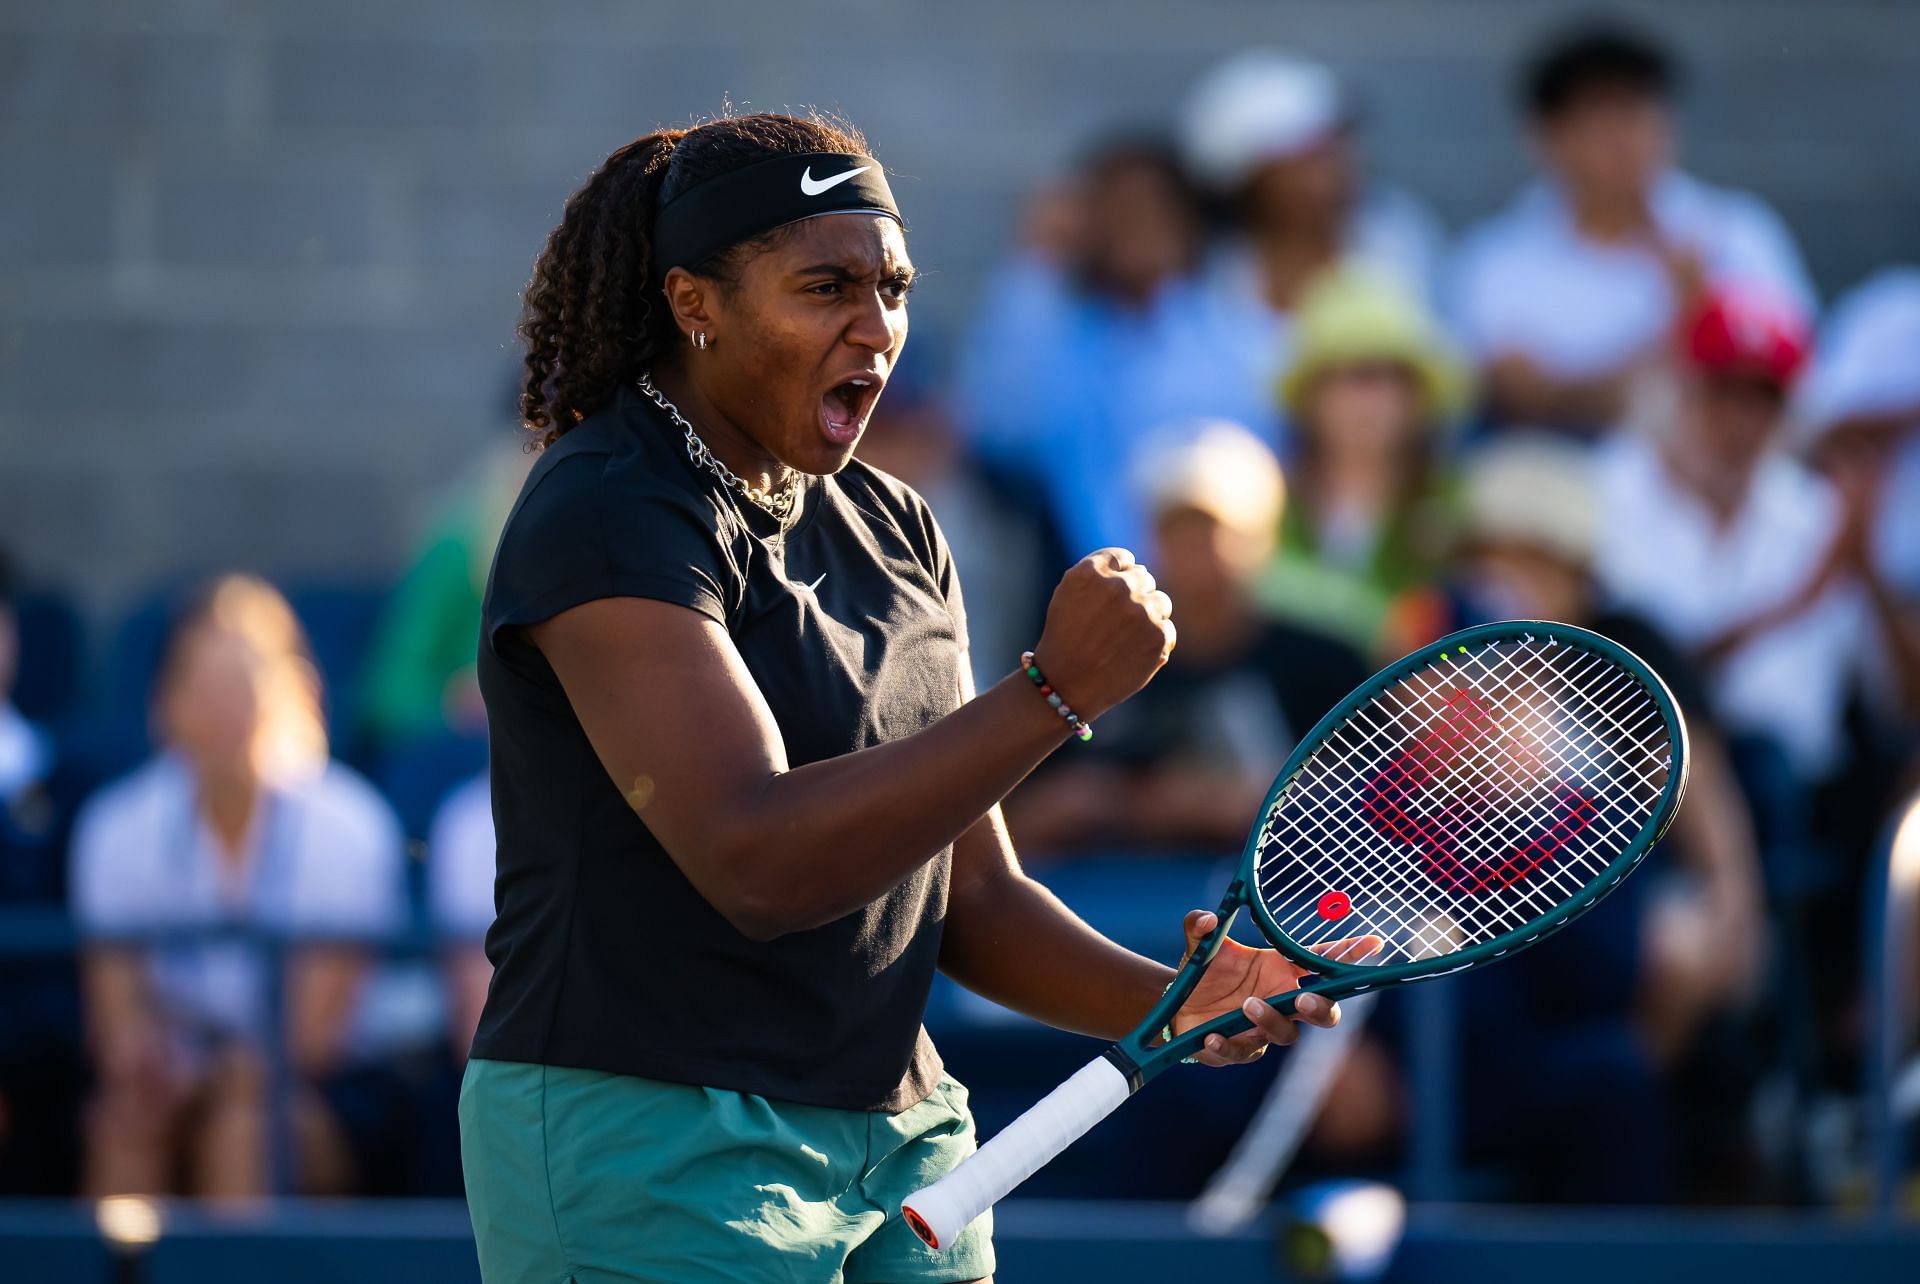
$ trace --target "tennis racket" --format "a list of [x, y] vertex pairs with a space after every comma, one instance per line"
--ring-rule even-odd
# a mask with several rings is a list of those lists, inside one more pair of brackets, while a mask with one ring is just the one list
[[[1636, 866], [1673, 820], [1686, 781], [1686, 728], [1666, 685], [1638, 657], [1596, 633], [1553, 622], [1512, 621], [1462, 630], [1409, 655], [1372, 677], [1319, 722], [1294, 750], [1264, 804], [1211, 933], [1198, 945], [1138, 1028], [1079, 1071], [939, 1181], [906, 1199], [902, 1215], [927, 1245], [941, 1247], [1155, 1076], [1197, 1052], [1209, 1035], [1234, 1036], [1252, 1024], [1236, 1010], [1164, 1040], [1160, 1036], [1194, 990], [1241, 909], [1248, 910], [1273, 947], [1310, 972], [1298, 989], [1267, 1000], [1283, 1014], [1307, 991], [1332, 999], [1471, 969], [1529, 946], [1589, 909]], [[1365, 961], [1338, 961], [1315, 951], [1367, 933], [1385, 944]]]

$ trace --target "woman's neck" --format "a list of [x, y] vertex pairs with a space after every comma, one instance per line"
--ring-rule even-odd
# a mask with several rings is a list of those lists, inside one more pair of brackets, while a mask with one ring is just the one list
[[245, 860], [247, 840], [261, 791], [261, 783], [256, 773], [245, 769], [202, 771], [198, 777], [198, 795], [200, 810], [216, 839], [219, 855], [231, 864]]
[[651, 377], [656, 388], [687, 419], [713, 456], [742, 480], [773, 494], [790, 480], [790, 470], [750, 434], [727, 415], [682, 365], [665, 361], [654, 368]]
[[1383, 512], [1390, 507], [1402, 483], [1401, 469], [1392, 458], [1333, 452], [1319, 460], [1315, 470], [1316, 507], [1323, 512], [1339, 509], [1371, 515]]

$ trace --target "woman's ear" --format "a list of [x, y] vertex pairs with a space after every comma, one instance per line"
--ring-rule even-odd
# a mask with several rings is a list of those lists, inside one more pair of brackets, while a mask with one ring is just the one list
[[666, 274], [663, 289], [676, 328], [684, 338], [699, 332], [711, 335], [714, 329], [714, 317], [710, 306], [712, 299], [711, 285], [683, 268], [675, 267]]

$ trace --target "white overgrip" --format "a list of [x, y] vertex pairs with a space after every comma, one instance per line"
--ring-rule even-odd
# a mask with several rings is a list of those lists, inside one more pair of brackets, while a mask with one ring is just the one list
[[951, 1245], [969, 1224], [1104, 1118], [1131, 1094], [1126, 1076], [1104, 1056], [1089, 1063], [1028, 1110], [939, 1181], [909, 1197], [903, 1204], [903, 1215], [919, 1237], [934, 1249]]

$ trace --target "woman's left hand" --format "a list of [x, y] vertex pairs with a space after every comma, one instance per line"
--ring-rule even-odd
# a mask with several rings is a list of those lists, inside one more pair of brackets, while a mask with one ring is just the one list
[[[1253, 1022], [1253, 1029], [1228, 1039], [1212, 1034], [1194, 1059], [1205, 1065], [1220, 1066], [1255, 1061], [1272, 1045], [1290, 1045], [1299, 1035], [1298, 1020], [1329, 1029], [1339, 1021], [1339, 1005], [1312, 993], [1300, 996], [1292, 1016], [1282, 1014], [1266, 1003], [1264, 998], [1295, 989], [1307, 971], [1272, 949], [1254, 949], [1229, 939], [1224, 942], [1188, 1000], [1171, 1023], [1175, 1035], [1239, 1009]], [[1358, 962], [1379, 950], [1383, 943], [1377, 936], [1362, 936], [1326, 943], [1317, 952], [1348, 962]], [[1217, 924], [1216, 914], [1196, 909], [1185, 916], [1186, 950], [1182, 964]]]

